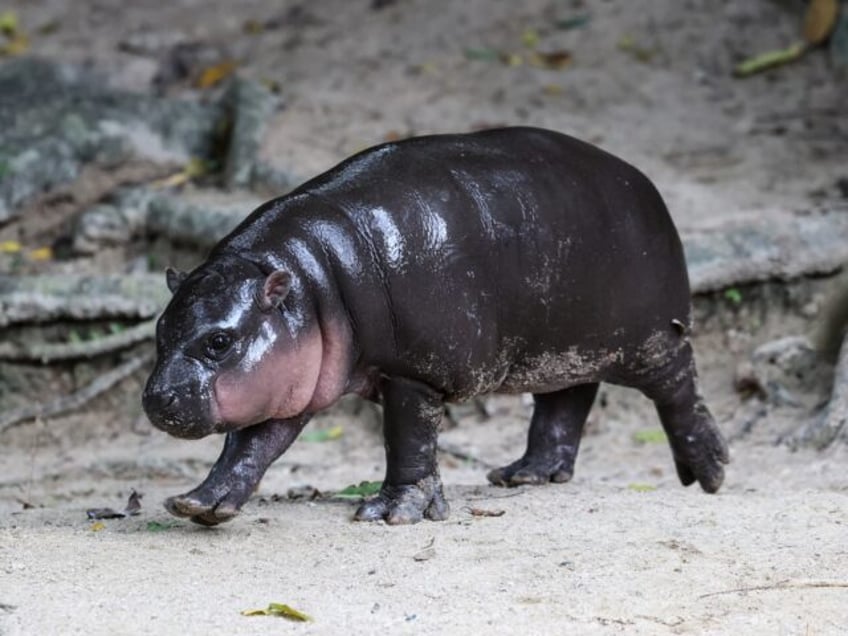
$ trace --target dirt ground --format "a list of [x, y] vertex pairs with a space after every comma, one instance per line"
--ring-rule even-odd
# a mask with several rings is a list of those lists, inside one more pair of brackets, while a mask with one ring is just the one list
[[[160, 505], [165, 497], [190, 489], [203, 478], [220, 450], [221, 438], [183, 443], [153, 429], [140, 414], [141, 373], [80, 412], [10, 430], [0, 438], [0, 634], [246, 633], [409, 633], [848, 634], [848, 448], [842, 443], [822, 452], [792, 451], [774, 439], [801, 424], [801, 410], [775, 414], [747, 432], [742, 421], [750, 406], [734, 391], [734, 369], [757, 345], [777, 337], [815, 332], [823, 300], [803, 313], [775, 309], [758, 321], [746, 321], [719, 303], [694, 339], [705, 397], [731, 440], [732, 459], [723, 489], [715, 496], [679, 486], [666, 444], [636, 441], [659, 427], [650, 403], [632, 390], [605, 386], [594, 408], [572, 482], [507, 490], [486, 485], [485, 472], [522, 454], [529, 407], [518, 397], [490, 397], [487, 418], [466, 409], [440, 438], [442, 475], [453, 512], [449, 521], [404, 527], [353, 523], [354, 501], [290, 499], [289, 488], [307, 486], [326, 492], [382, 476], [384, 466], [376, 414], [352, 401], [317, 419], [310, 429], [344, 428], [340, 438], [322, 442], [298, 441], [272, 468], [238, 519], [212, 530], [171, 518]], [[713, 226], [744, 217], [763, 220], [845, 206], [838, 180], [848, 178], [844, 83], [833, 76], [822, 51], [813, 51], [793, 65], [742, 81], [732, 78], [733, 65], [747, 55], [787, 45], [798, 36], [801, 2], [660, 0], [487, 2], [326, 0], [311, 3], [207, 0], [119, 2], [19, 0], [7, 4], [32, 33], [32, 53], [91, 65], [118, 86], [147, 92], [173, 46], [196, 41], [239, 63], [240, 72], [278, 85], [286, 107], [274, 118], [263, 152], [267, 161], [297, 178], [306, 178], [369, 144], [414, 134], [461, 131], [507, 123], [551, 127], [598, 143], [640, 167], [656, 181], [681, 229]], [[85, 509], [123, 506], [132, 488], [143, 495], [140, 515], [92, 524]], [[314, 618], [306, 623], [240, 613], [273, 602], [288, 604]], [[571, 52], [564, 68], [537, 68], [533, 52]], [[581, 15], [591, 18], [575, 28], [556, 25]], [[504, 514], [475, 517], [474, 508]]]

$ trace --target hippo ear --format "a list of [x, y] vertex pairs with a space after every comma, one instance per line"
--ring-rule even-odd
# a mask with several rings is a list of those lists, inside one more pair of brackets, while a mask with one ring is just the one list
[[178, 288], [188, 275], [184, 272], [177, 271], [170, 267], [166, 268], [166, 282], [169, 289], [174, 294]]
[[279, 306], [288, 294], [291, 287], [291, 274], [283, 270], [276, 270], [269, 275], [264, 282], [262, 294], [260, 298], [260, 304], [262, 309], [266, 311], [270, 310]]

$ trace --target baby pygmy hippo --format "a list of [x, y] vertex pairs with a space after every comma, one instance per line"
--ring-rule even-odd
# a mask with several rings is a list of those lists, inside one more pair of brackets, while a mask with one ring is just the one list
[[206, 262], [187, 275], [168, 270], [167, 282], [174, 295], [157, 326], [158, 359], [144, 391], [143, 406], [154, 426], [184, 439], [226, 432], [222, 454], [201, 486], [165, 502], [169, 512], [209, 526], [233, 518], [251, 494], [269, 465], [289, 447], [311, 416], [350, 392], [383, 404], [387, 470], [380, 494], [360, 506], [354, 518], [400, 524], [448, 517], [437, 465], [437, 430], [446, 401], [461, 401], [482, 393], [533, 393], [535, 402], [525, 455], [487, 475], [498, 486], [570, 480], [584, 423], [601, 381], [634, 387], [653, 400], [670, 443], [679, 478], [685, 486], [697, 480], [707, 493], [720, 488], [728, 456], [725, 442], [696, 389], [696, 372], [689, 340], [690, 292], [680, 240], [662, 199], [650, 181], [631, 165], [589, 144], [556, 132], [530, 128], [506, 128], [470, 134], [419, 137], [366, 149], [286, 195], [262, 205], [213, 249]]

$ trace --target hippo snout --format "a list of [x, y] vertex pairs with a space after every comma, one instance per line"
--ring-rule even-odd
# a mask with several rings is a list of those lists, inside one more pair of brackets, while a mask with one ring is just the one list
[[214, 432], [212, 427], [207, 418], [199, 417], [189, 403], [194, 392], [183, 387], [159, 386], [152, 378], [147, 384], [142, 395], [142, 407], [151, 423], [157, 428], [176, 437], [187, 439], [197, 439]]

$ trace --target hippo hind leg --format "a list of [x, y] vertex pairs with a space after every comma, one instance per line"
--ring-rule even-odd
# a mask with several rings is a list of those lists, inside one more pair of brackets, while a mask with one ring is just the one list
[[491, 471], [486, 477], [493, 485], [514, 486], [524, 484], [541, 484], [549, 482], [566, 482], [572, 478], [575, 461], [584, 425], [598, 389], [598, 383], [592, 383], [572, 387], [551, 393], [534, 395], [535, 405], [530, 426], [526, 451], [520, 459], [508, 465]]
[[698, 481], [704, 491], [712, 494], [718, 490], [724, 479], [724, 464], [730, 462], [727, 445], [713, 418], [698, 392], [696, 384], [696, 371], [691, 347], [687, 341], [678, 350], [675, 356], [664, 366], [660, 378], [641, 388], [642, 392], [654, 402], [670, 444], [676, 468], [681, 483], [686, 486]]

